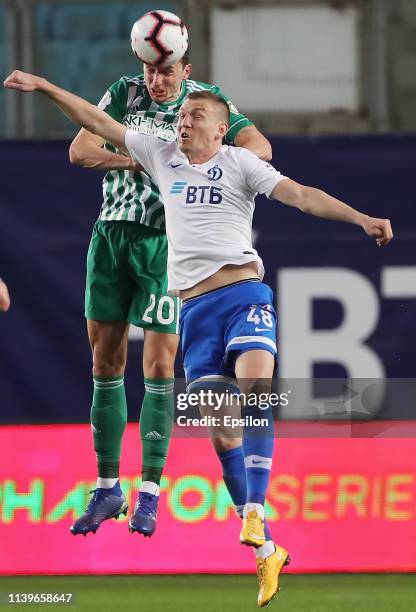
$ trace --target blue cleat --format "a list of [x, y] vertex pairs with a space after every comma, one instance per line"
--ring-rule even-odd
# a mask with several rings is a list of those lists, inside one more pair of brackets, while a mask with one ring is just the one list
[[75, 535], [80, 534], [85, 535], [90, 532], [95, 533], [103, 521], [113, 518], [118, 519], [120, 514], [127, 515], [128, 505], [125, 497], [120, 488], [119, 482], [112, 489], [98, 488], [90, 492], [93, 496], [84, 514], [71, 526], [70, 531]]
[[130, 533], [137, 532], [142, 534], [146, 537], [150, 537], [154, 532], [156, 528], [156, 523], [157, 507], [159, 499], [159, 496], [144, 492], [140, 492], [138, 501], [136, 502], [133, 513], [129, 521], [129, 529]]

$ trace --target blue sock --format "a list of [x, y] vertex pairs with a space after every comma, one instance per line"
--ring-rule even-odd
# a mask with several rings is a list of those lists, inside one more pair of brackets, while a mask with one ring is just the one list
[[223, 478], [231, 497], [238, 511], [240, 507], [242, 508], [246, 502], [247, 492], [246, 477], [243, 448], [240, 446], [218, 454], [218, 456], [221, 462], [223, 471]]
[[247, 423], [252, 416], [252, 420], [266, 419], [266, 424], [250, 424], [250, 422], [244, 426], [243, 445], [247, 485], [247, 502], [257, 503], [264, 505], [272, 463], [272, 458], [274, 446], [274, 436], [273, 415], [271, 407], [264, 409], [246, 406], [243, 413]]
[[[238, 513], [242, 518], [242, 513], [247, 497], [246, 472], [245, 467], [243, 447], [241, 446], [217, 454], [221, 462], [223, 471], [223, 478]], [[267, 522], [268, 521], [264, 521], [264, 528], [266, 540], [271, 540], [272, 538]]]

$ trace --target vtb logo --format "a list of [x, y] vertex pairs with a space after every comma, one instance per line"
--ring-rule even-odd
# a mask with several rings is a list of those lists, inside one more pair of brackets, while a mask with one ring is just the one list
[[206, 185], [198, 186], [190, 185], [187, 187], [187, 181], [177, 181], [171, 186], [170, 194], [182, 194], [186, 190], [186, 203], [191, 204], [198, 203], [202, 204], [206, 203], [213, 204], [218, 204], [222, 202], [222, 188]]

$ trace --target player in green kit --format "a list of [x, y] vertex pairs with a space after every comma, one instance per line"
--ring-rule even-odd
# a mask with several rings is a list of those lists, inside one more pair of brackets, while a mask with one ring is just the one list
[[[85, 312], [93, 358], [94, 391], [91, 412], [91, 423], [98, 466], [97, 488], [86, 512], [71, 528], [73, 534], [95, 532], [102, 521], [127, 511], [127, 503], [119, 485], [119, 463], [121, 444], [127, 418], [127, 409], [124, 385], [129, 323], [144, 329], [143, 367], [145, 383], [145, 393], [140, 416], [140, 432], [142, 444], [142, 482], [137, 503], [129, 522], [129, 529], [150, 537], [155, 529], [160, 480], [169, 447], [174, 409], [174, 364], [178, 341], [178, 299], [167, 295], [166, 261], [167, 257], [164, 211], [158, 188], [133, 160], [119, 153], [99, 137], [81, 129], [70, 148], [71, 163], [107, 171], [103, 183], [104, 202], [94, 229], [88, 253]], [[117, 121], [144, 134], [151, 134], [169, 141], [176, 139], [176, 125], [181, 106], [188, 92], [207, 90], [218, 94], [227, 100], [231, 113], [230, 128], [226, 136], [227, 142], [249, 149], [264, 160], [271, 160], [271, 145], [245, 116], [241, 114], [217, 87], [189, 79], [191, 67], [186, 54], [179, 63], [163, 68], [145, 65], [143, 75], [122, 78], [109, 88], [98, 106]]]
[[[185, 301], [181, 316], [181, 333], [184, 362], [189, 390], [212, 389], [204, 385], [213, 377], [230, 382], [229, 376], [236, 376], [238, 387], [231, 382], [230, 389], [257, 394], [270, 387], [274, 366], [276, 322], [269, 287], [261, 283], [264, 271], [262, 261], [252, 246], [251, 235], [254, 198], [260, 192], [309, 214], [324, 218], [352, 223], [359, 226], [381, 246], [387, 245], [393, 237], [390, 220], [369, 217], [320, 190], [299, 184], [282, 175], [269, 164], [262, 162], [247, 150], [223, 145], [222, 140], [229, 127], [229, 110], [223, 99], [207, 91], [190, 93], [181, 110], [178, 125], [178, 142], [165, 143], [154, 137], [146, 137], [122, 125], [84, 100], [34, 75], [15, 71], [4, 81], [7, 88], [23, 91], [40, 91], [50, 99], [73, 121], [106, 138], [135, 157], [159, 183], [166, 203], [165, 208], [169, 239], [168, 275], [170, 291]], [[273, 542], [264, 519], [264, 503], [272, 463], [274, 430], [271, 407], [257, 401], [256, 406], [266, 417], [253, 426], [250, 401], [245, 407], [244, 429], [231, 440], [220, 421], [218, 435], [211, 436], [223, 468], [224, 480], [239, 514], [244, 511], [240, 542], [255, 548], [259, 583], [258, 606], [266, 606], [278, 592], [280, 571], [288, 560], [288, 552]], [[252, 316], [253, 303], [264, 311], [260, 328]], [[216, 186], [208, 184], [216, 174]], [[185, 191], [176, 185], [188, 185]]]

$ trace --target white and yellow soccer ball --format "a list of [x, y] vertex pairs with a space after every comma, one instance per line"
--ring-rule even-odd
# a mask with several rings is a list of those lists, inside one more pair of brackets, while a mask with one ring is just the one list
[[163, 10], [155, 10], [147, 13], [134, 23], [131, 33], [131, 44], [134, 54], [144, 63], [155, 66], [168, 66], [176, 63], [181, 60], [188, 47], [188, 33], [185, 24], [181, 18], [170, 12]]

